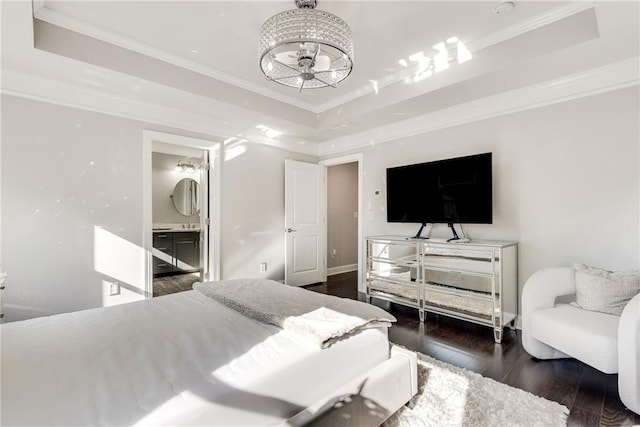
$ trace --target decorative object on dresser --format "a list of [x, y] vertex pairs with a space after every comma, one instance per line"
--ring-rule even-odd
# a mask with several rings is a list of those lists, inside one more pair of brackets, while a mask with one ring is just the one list
[[367, 238], [367, 267], [366, 294], [368, 303], [373, 297], [416, 308], [419, 312], [420, 318], [424, 322], [425, 311], [449, 316], [493, 327], [495, 342], [501, 343], [503, 328], [510, 323], [513, 328], [517, 312], [517, 242], [476, 240], [466, 243], [437, 242], [400, 236], [373, 236]]
[[[618, 390], [621, 402], [631, 410], [640, 415], [640, 293], [632, 297], [627, 291], [635, 284], [636, 294], [640, 288], [640, 271], [610, 272], [578, 264], [574, 267], [546, 268], [536, 272], [526, 281], [522, 295], [522, 342], [526, 352], [539, 359], [553, 359], [573, 357], [607, 374], [618, 373]], [[575, 304], [576, 294], [604, 291], [611, 296], [620, 295], [620, 290], [630, 296], [620, 315], [610, 314], [620, 300], [616, 297], [604, 298], [615, 303], [610, 307], [604, 307], [600, 302], [589, 310]], [[585, 287], [594, 286], [591, 290], [579, 289]]]

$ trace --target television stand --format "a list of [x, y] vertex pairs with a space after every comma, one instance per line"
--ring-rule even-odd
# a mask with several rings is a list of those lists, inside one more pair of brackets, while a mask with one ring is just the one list
[[414, 237], [413, 235], [413, 239], [428, 239], [428, 237], [422, 237], [421, 234], [423, 230], [426, 225], [426, 223], [422, 223], [418, 231]]
[[448, 316], [493, 328], [495, 343], [501, 343], [504, 327], [515, 321], [518, 310], [517, 253], [517, 242], [477, 240], [468, 243], [413, 239], [402, 236], [372, 236], [366, 238], [367, 245], [366, 260], [366, 301], [371, 303], [372, 298], [388, 301], [417, 309], [421, 321], [425, 320], [425, 312]]
[[451, 228], [453, 235], [453, 237], [447, 240], [447, 242], [456, 241], [456, 240], [460, 240], [460, 238], [457, 233], [454, 227], [454, 224], [452, 223], [448, 223], [448, 227]]

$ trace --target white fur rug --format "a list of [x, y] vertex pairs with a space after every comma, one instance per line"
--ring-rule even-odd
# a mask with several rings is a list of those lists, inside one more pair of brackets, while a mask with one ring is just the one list
[[565, 426], [569, 411], [566, 407], [559, 404], [466, 370], [444, 363], [425, 355], [418, 353], [418, 394], [404, 407], [391, 416], [382, 426], [388, 427], [439, 426], [492, 426]]

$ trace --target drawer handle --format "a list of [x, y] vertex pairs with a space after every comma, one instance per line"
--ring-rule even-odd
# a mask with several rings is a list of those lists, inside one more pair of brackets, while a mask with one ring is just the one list
[[158, 247], [155, 249], [162, 250], [167, 250], [167, 248], [165, 247]]
[[155, 236], [158, 238], [164, 238], [169, 237], [165, 234], [163, 234], [161, 235], [159, 234]]
[[161, 264], [157, 264], [157, 267], [165, 267], [169, 266], [169, 264], [163, 263]]

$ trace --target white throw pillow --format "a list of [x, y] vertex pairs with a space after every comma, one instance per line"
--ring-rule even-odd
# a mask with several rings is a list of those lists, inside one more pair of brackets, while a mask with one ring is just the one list
[[620, 316], [628, 301], [632, 299], [636, 294], [640, 293], [640, 270], [618, 271], [610, 271], [575, 263], [574, 266], [575, 270], [576, 292], [576, 302], [580, 307], [588, 310], [602, 312]]

